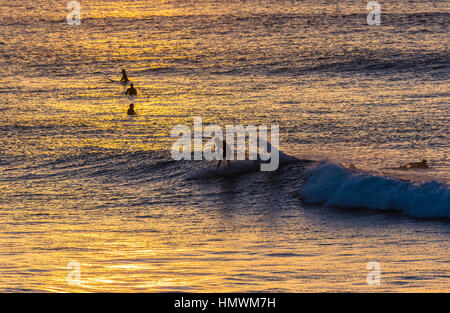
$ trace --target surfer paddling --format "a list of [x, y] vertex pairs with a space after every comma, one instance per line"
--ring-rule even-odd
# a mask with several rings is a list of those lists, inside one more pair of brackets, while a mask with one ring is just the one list
[[403, 169], [425, 169], [429, 168], [428, 163], [427, 165], [427, 160], [424, 159], [420, 162], [409, 163], [405, 165], [401, 165], [400, 168]]

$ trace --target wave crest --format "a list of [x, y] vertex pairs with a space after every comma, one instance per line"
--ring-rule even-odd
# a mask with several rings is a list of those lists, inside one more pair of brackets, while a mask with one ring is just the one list
[[408, 215], [417, 217], [450, 218], [450, 189], [445, 185], [434, 181], [421, 184], [400, 180], [348, 169], [327, 161], [321, 161], [309, 168], [307, 172], [307, 180], [299, 192], [308, 204], [323, 204], [331, 206], [354, 208], [361, 207], [380, 210], [396, 210]]

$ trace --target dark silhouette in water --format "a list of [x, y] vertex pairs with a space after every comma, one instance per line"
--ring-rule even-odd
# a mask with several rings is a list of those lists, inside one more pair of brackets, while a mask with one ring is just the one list
[[218, 151], [222, 150], [222, 156], [223, 160], [219, 160], [217, 167], [218, 168], [219, 168], [223, 161], [227, 161], [227, 165], [230, 166], [230, 161], [231, 160], [226, 160], [227, 150], [230, 149], [226, 142], [223, 139], [221, 140], [216, 137], [215, 136], [216, 147], [220, 150]]
[[133, 84], [130, 84], [130, 87], [126, 90], [125, 94], [127, 95], [134, 96], [132, 95], [137, 95], [137, 91], [134, 87]]
[[125, 69], [122, 69], [122, 79], [121, 77], [120, 82], [124, 83], [125, 84], [129, 82], [129, 80], [126, 73]]
[[136, 112], [134, 110], [134, 105], [135, 104], [131, 103], [127, 112], [127, 115], [136, 115]]
[[403, 169], [414, 169], [412, 168], [425, 169], [430, 167], [427, 164], [427, 160], [423, 159], [421, 162], [409, 163], [405, 165], [401, 165], [400, 168]]

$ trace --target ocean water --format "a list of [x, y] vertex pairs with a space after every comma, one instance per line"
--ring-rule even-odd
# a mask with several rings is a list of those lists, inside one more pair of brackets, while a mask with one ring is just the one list
[[[67, 1], [34, 0], [0, 1], [0, 291], [75, 292], [157, 292], [176, 291], [199, 292], [309, 292], [450, 291], [450, 106], [449, 3], [444, 1], [381, 0], [381, 25], [368, 26], [366, 1], [212, 0], [155, 1], [81, 0], [81, 26], [71, 26], [66, 23]], [[201, 117], [205, 125], [280, 125], [280, 150], [299, 159], [273, 172], [254, 171], [226, 177], [194, 175], [210, 165], [205, 161], [174, 161], [170, 156], [172, 128], [178, 124], [193, 125], [193, 117]], [[124, 95], [124, 87], [109, 80], [118, 80], [124, 67], [140, 93], [134, 100]], [[381, 273], [380, 285], [367, 285], [368, 262], [379, 262]], [[424, 159], [429, 161], [429, 170], [398, 170], [399, 165]], [[126, 116], [129, 103], [134, 101], [137, 117]], [[69, 279], [79, 266], [80, 280]], [[358, 171], [345, 168], [353, 163]]]

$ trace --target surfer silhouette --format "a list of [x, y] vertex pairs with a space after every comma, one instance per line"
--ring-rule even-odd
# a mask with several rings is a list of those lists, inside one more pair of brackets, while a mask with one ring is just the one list
[[137, 90], [134, 88], [133, 84], [130, 84], [130, 87], [126, 90], [125, 94], [130, 96], [137, 95]]
[[400, 168], [403, 169], [414, 169], [412, 168], [420, 169], [424, 169], [429, 168], [428, 163], [427, 165], [427, 160], [424, 159], [420, 162], [409, 163], [405, 165], [401, 165]]
[[222, 139], [222, 140], [216, 137], [215, 136], [215, 141], [217, 149], [220, 151], [222, 151], [222, 160], [219, 160], [217, 167], [218, 169], [224, 160], [225, 162], [225, 159], [227, 161], [227, 165], [230, 166], [230, 160], [227, 160], [226, 159], [227, 153], [227, 151], [231, 149], [228, 145], [225, 140]]
[[129, 106], [129, 108], [127, 112], [127, 115], [136, 115], [136, 112], [134, 110], [134, 105], [132, 102]]
[[129, 82], [129, 80], [126, 73], [125, 69], [122, 69], [122, 79], [121, 77], [120, 82], [124, 83], [125, 84]]

